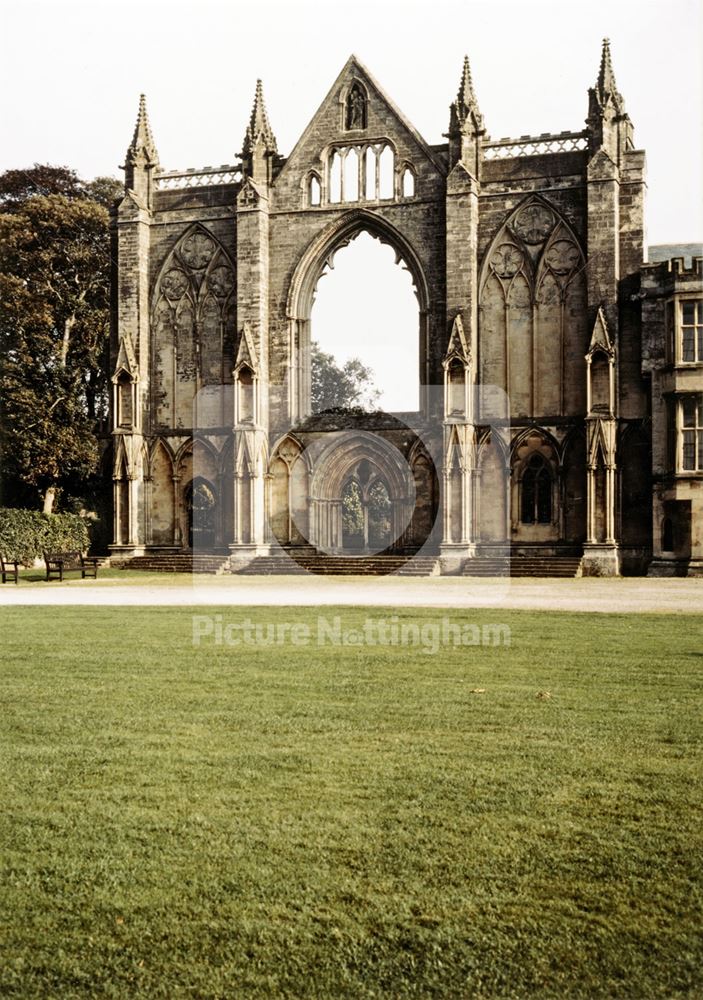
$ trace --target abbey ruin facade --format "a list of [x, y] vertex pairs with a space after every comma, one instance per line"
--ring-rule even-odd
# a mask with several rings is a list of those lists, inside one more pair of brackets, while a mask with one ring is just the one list
[[[436, 558], [441, 573], [463, 572], [472, 561], [527, 554], [579, 558], [584, 574], [699, 572], [703, 566], [703, 322], [700, 260], [643, 266], [645, 170], [605, 44], [596, 83], [588, 93], [586, 126], [572, 132], [498, 140], [489, 138], [466, 61], [443, 145], [428, 145], [355, 57], [350, 58], [289, 156], [280, 155], [259, 84], [239, 164], [182, 173], [161, 169], [143, 98], [125, 165], [125, 195], [114, 212], [113, 422], [114, 556], [196, 550], [227, 554], [234, 569], [282, 551], [356, 556], [371, 552]], [[335, 254], [363, 231], [390, 245], [411, 274], [418, 303], [418, 328], [408, 340], [416, 351], [420, 406], [416, 413], [362, 413], [342, 406], [311, 413], [311, 314], [317, 282]], [[355, 527], [345, 522], [345, 499], [352, 495], [361, 517]]]

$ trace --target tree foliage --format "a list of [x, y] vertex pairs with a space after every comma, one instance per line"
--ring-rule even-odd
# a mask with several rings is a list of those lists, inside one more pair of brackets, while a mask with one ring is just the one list
[[0, 438], [4, 472], [49, 498], [56, 488], [90, 475], [98, 467], [98, 430], [108, 413], [107, 355], [109, 331], [110, 248], [106, 202], [113, 200], [118, 182], [103, 178], [87, 184], [68, 168], [36, 165], [29, 171], [7, 171], [0, 176]]
[[357, 358], [352, 358], [340, 367], [332, 354], [323, 352], [315, 340], [311, 344], [311, 406], [313, 412], [347, 408], [376, 409], [381, 393], [374, 385], [374, 375], [372, 370], [366, 366]]

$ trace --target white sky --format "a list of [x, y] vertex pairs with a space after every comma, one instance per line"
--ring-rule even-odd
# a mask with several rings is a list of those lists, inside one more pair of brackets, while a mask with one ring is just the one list
[[164, 168], [228, 164], [239, 154], [258, 76], [262, 78], [271, 122], [282, 154], [288, 154], [351, 52], [356, 54], [429, 143], [441, 142], [448, 123], [448, 108], [456, 93], [464, 54], [470, 56], [475, 89], [492, 138], [581, 129], [587, 112], [587, 89], [596, 81], [602, 37], [610, 37], [616, 79], [635, 128], [635, 145], [647, 151], [649, 188], [647, 211], [648, 243], [694, 242], [703, 239], [703, 6], [700, 0], [354, 0], [292, 0], [285, 2], [133, 0], [4, 1], [0, 26], [3, 41], [0, 76], [0, 170], [45, 162], [70, 165], [86, 178], [101, 174], [116, 175], [132, 134], [140, 91], [147, 94], [151, 124]]

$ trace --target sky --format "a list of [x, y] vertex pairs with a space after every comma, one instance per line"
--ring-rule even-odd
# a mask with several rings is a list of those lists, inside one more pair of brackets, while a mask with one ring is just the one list
[[703, 241], [703, 0], [367, 0], [292, 0], [288, 2], [141, 0], [82, 0], [5, 0], [0, 25], [4, 44], [0, 72], [0, 171], [42, 162], [72, 166], [84, 177], [117, 175], [134, 127], [140, 92], [145, 92], [162, 167], [170, 169], [232, 163], [240, 152], [258, 77], [262, 78], [269, 116], [281, 153], [288, 154], [351, 53], [355, 53], [429, 143], [443, 142], [451, 102], [456, 96], [464, 53], [470, 56], [474, 85], [491, 138], [583, 129], [588, 105], [587, 91], [597, 78], [602, 38], [609, 37], [617, 83], [635, 129], [635, 145], [646, 150], [648, 167], [647, 235], [649, 244]]

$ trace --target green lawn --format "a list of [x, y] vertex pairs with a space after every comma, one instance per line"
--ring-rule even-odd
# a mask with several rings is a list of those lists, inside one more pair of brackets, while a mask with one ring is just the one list
[[[703, 994], [701, 769], [703, 617], [495, 612], [447, 612], [453, 622], [508, 624], [511, 646], [444, 648], [434, 656], [415, 646], [192, 646], [192, 616], [220, 612], [224, 622], [316, 622], [317, 609], [73, 608], [3, 608], [0, 757], [0, 996], [11, 998], [392, 998], [700, 998]], [[381, 609], [324, 609], [327, 621], [339, 613], [346, 628], [385, 614]], [[412, 610], [399, 618], [420, 624], [440, 621], [441, 613]]]

